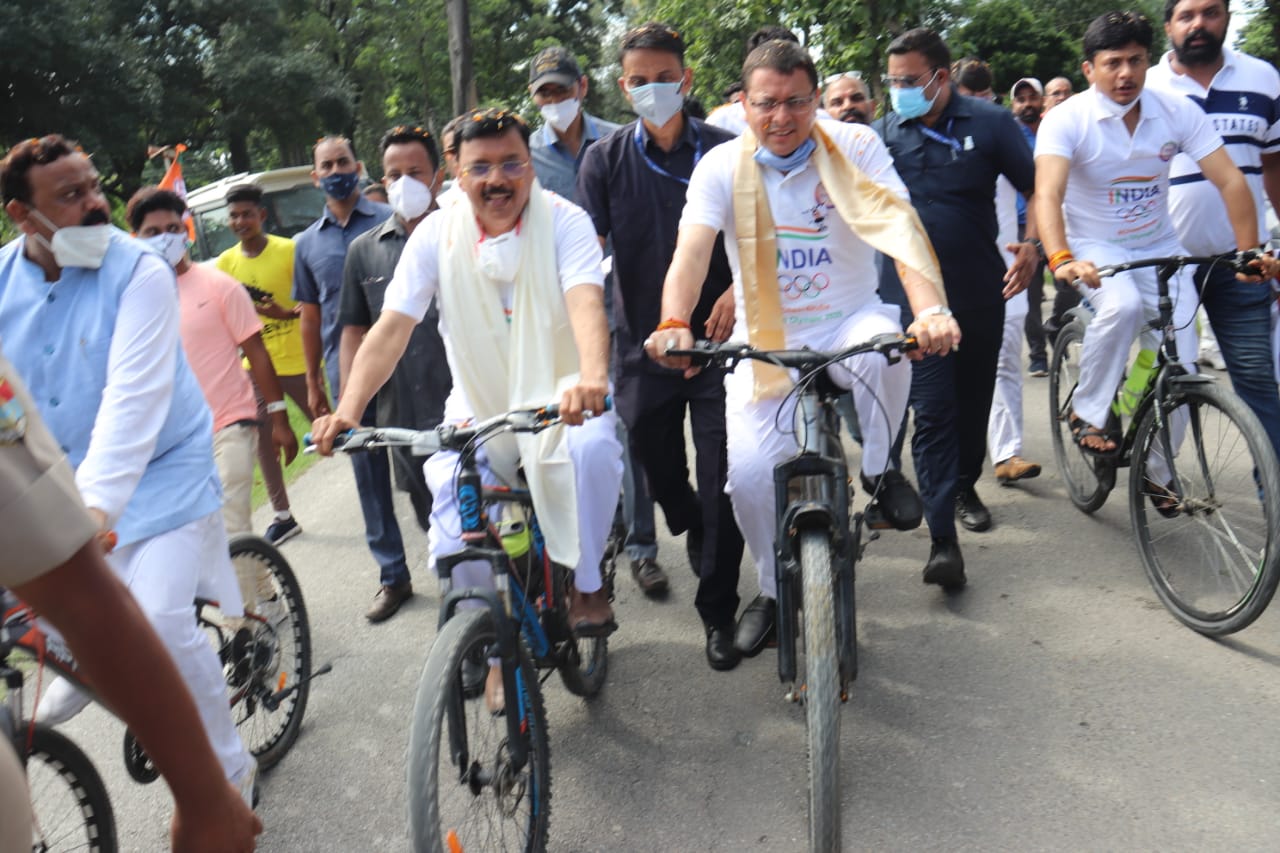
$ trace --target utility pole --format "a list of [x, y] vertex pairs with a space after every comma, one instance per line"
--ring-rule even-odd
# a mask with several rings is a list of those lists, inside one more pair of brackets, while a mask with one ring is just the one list
[[469, 21], [469, 0], [445, 0], [448, 25], [448, 36], [453, 108], [453, 114], [458, 115], [475, 108], [477, 103], [472, 57], [473, 56]]

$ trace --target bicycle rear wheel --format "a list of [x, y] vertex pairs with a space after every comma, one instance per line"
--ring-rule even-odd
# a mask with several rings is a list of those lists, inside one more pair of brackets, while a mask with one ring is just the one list
[[[1185, 625], [1206, 635], [1225, 635], [1245, 628], [1265, 610], [1280, 581], [1280, 473], [1270, 441], [1256, 416], [1234, 393], [1216, 383], [1198, 382], [1175, 388], [1163, 405], [1167, 427], [1156, 426], [1154, 406], [1146, 413], [1138, 429], [1130, 482], [1130, 510], [1137, 543], [1146, 573], [1162, 603]], [[1163, 447], [1166, 430], [1176, 454], [1171, 466], [1166, 460]]]
[[[31, 736], [30, 748], [24, 760], [33, 813], [32, 851], [96, 851], [100, 853], [114, 853], [118, 849], [114, 813], [104, 784], [89, 759], [75, 743], [52, 729], [37, 723]], [[23, 737], [31, 724], [24, 722]]]
[[832, 554], [829, 532], [823, 530], [807, 530], [800, 534], [800, 559], [803, 588], [803, 613], [805, 648], [805, 698], [809, 777], [809, 849], [816, 852], [840, 850], [839, 742], [840, 676], [838, 663]]
[[233, 564], [252, 600], [246, 601], [244, 618], [227, 617], [212, 603], [203, 603], [197, 615], [212, 637], [224, 666], [233, 719], [247, 748], [254, 754], [262, 771], [277, 764], [293, 745], [299, 734], [309, 696], [311, 668], [311, 650], [308, 618], [299, 583], [287, 562], [277, 549], [258, 536], [238, 535], [231, 538], [230, 551]]
[[1092, 513], [1102, 507], [1115, 484], [1115, 466], [1081, 451], [1071, 434], [1069, 420], [1072, 410], [1072, 399], [1078, 383], [1080, 356], [1085, 330], [1081, 322], [1074, 320], [1060, 330], [1055, 341], [1049, 377], [1049, 398], [1051, 429], [1055, 456], [1059, 471], [1072, 503], [1083, 512]]
[[497, 640], [492, 613], [487, 609], [459, 610], [442, 628], [428, 656], [419, 685], [411, 722], [408, 766], [409, 835], [416, 853], [443, 853], [453, 850], [545, 851], [550, 808], [549, 748], [545, 712], [536, 673], [523, 643], [518, 643], [517, 675], [518, 695], [506, 697], [506, 714], [520, 714], [520, 726], [528, 753], [528, 762], [518, 770], [510, 763], [507, 717], [490, 715], [482, 694], [470, 699], [463, 687], [463, 661], [469, 657], [489, 658]]

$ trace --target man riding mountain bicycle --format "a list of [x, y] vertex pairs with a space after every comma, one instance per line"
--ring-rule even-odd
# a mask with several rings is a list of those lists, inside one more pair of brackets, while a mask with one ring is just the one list
[[[457, 126], [458, 183], [466, 197], [428, 216], [410, 237], [386, 294], [383, 310], [359, 349], [335, 413], [317, 419], [312, 430], [321, 453], [330, 453], [334, 436], [357, 427], [366, 403], [389, 376], [433, 298], [438, 300], [440, 327], [455, 384], [445, 406], [445, 421], [455, 423], [558, 401], [563, 424], [534, 435], [491, 439], [480, 454], [485, 482], [514, 484], [518, 469], [525, 474], [552, 560], [576, 569], [569, 605], [569, 624], [579, 636], [604, 636], [617, 627], [599, 571], [623, 473], [613, 413], [607, 413], [609, 336], [603, 305], [602, 252], [590, 220], [582, 210], [540, 187], [530, 166], [529, 127], [514, 113], [495, 109], [473, 112]], [[433, 454], [423, 469], [434, 498], [429, 541], [433, 560], [462, 549], [461, 522], [454, 484], [457, 453]], [[456, 587], [493, 587], [489, 563], [473, 561], [457, 565], [452, 576]], [[491, 667], [485, 693], [490, 707], [501, 706], [501, 670]]]

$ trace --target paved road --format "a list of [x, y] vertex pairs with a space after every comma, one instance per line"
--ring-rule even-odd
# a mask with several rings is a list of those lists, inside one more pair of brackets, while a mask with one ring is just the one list
[[[997, 520], [993, 531], [962, 537], [971, 585], [950, 599], [919, 581], [930, 543], [925, 532], [892, 533], [871, 545], [858, 582], [862, 673], [843, 716], [844, 837], [850, 850], [1275, 850], [1280, 828], [1280, 606], [1235, 638], [1215, 643], [1180, 627], [1157, 603], [1137, 563], [1123, 489], [1093, 518], [1072, 509], [1054, 472], [1044, 420], [1046, 380], [1027, 379], [1028, 456], [1046, 463], [1046, 475], [1020, 488], [1001, 489], [989, 478], [980, 487]], [[674, 591], [665, 603], [648, 602], [622, 577], [608, 685], [593, 703], [573, 698], [554, 678], [546, 684], [553, 768], [552, 845], [556, 851], [685, 851], [800, 850], [805, 845], [805, 783], [803, 711], [783, 703], [773, 658], [765, 655], [724, 674], [707, 668], [682, 543], [663, 537], [661, 558], [673, 569]], [[313, 469], [291, 489], [304, 534], [283, 549], [305, 585], [317, 661], [332, 660], [335, 673], [315, 684], [301, 738], [283, 764], [262, 779], [263, 851], [404, 851], [406, 733], [416, 681], [434, 634], [436, 594], [419, 558], [414, 566], [420, 594], [390, 623], [374, 627], [361, 617], [375, 586], [347, 461], [331, 459]], [[169, 800], [163, 786], [136, 787], [124, 774], [119, 755], [119, 725], [95, 709], [72, 724], [69, 734], [90, 745], [115, 799], [125, 850], [161, 850]], [[405, 505], [401, 518], [415, 554], [426, 549]], [[754, 594], [754, 571], [748, 571], [743, 596]]]

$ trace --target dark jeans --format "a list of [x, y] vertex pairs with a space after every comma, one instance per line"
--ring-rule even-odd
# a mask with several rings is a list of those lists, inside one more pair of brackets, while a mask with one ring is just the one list
[[[1280, 455], [1280, 398], [1274, 372], [1270, 320], [1271, 288], [1265, 283], [1239, 282], [1232, 271], [1223, 264], [1212, 267], [1199, 266], [1194, 273], [1194, 280], [1214, 331], [1234, 389], [1261, 421], [1276, 451]], [[1194, 361], [1196, 353], [1181, 353], [1184, 361]]]
[[429, 522], [432, 506], [432, 495], [426, 483], [423, 467], [426, 457], [413, 455], [412, 448], [404, 447], [391, 448], [391, 457], [395, 487], [408, 494], [414, 511], [417, 523], [424, 533], [429, 532]]
[[[653, 500], [661, 507], [672, 535], [700, 528], [703, 532], [702, 563], [696, 569], [700, 580], [694, 604], [706, 625], [725, 626], [734, 622], [739, 601], [737, 589], [744, 545], [725, 487], [727, 471], [727, 448], [723, 378], [719, 371], [705, 371], [692, 378], [650, 375], [643, 377], [637, 418], [629, 427], [633, 458], [643, 466]], [[690, 484], [684, 436], [684, 417], [688, 410], [696, 458], [695, 463], [696, 493]]]
[[1041, 306], [1043, 301], [1045, 263], [1041, 261], [1027, 286], [1028, 310], [1024, 323], [1024, 331], [1028, 346], [1028, 358], [1030, 363], [1047, 363], [1046, 340], [1046, 330], [1043, 323]]
[[[409, 572], [406, 561], [402, 537], [395, 514], [392, 492], [390, 457], [385, 451], [351, 454], [351, 459], [366, 532], [366, 540], [371, 553], [380, 568], [380, 582], [384, 585], [396, 585], [409, 581]], [[361, 426], [375, 426], [375, 402], [371, 401], [361, 420]]]
[[1003, 305], [979, 310], [955, 310], [955, 317], [964, 335], [961, 347], [945, 357], [930, 356], [913, 363], [910, 405], [916, 422], [911, 449], [929, 531], [936, 538], [956, 538], [955, 498], [959, 491], [973, 487], [983, 472], [986, 452], [986, 432], [994, 389], [996, 368], [1003, 337]]

